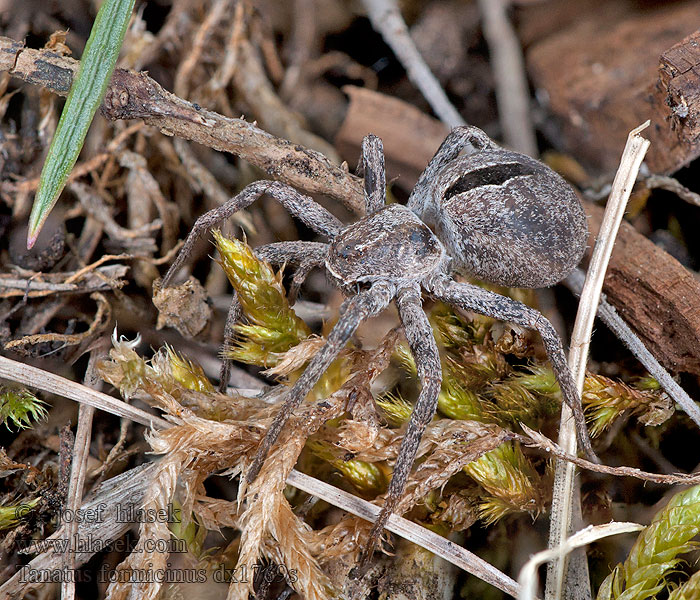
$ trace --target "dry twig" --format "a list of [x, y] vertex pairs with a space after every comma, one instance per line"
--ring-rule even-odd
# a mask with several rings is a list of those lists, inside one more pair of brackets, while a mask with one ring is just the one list
[[[700, 407], [674, 379], [651, 353], [620, 316], [612, 305], [607, 302], [605, 295], [601, 294], [597, 315], [640, 362], [674, 402], [675, 401], [700, 428]], [[563, 283], [575, 294], [581, 294], [585, 277], [584, 272], [577, 268]]]
[[[579, 393], [582, 393], [591, 334], [607, 265], [629, 196], [649, 142], [640, 136], [640, 132], [648, 126], [648, 122], [630, 133], [613, 186], [607, 208], [584, 285], [570, 345], [569, 362]], [[575, 471], [573, 463], [560, 461], [556, 464], [551, 516], [549, 547], [563, 546], [574, 524], [575, 498]], [[567, 583], [567, 561], [563, 558], [549, 564], [548, 568], [545, 598], [550, 599], [568, 597], [572, 594], [580, 593], [586, 596], [589, 589], [585, 557], [579, 557], [574, 564], [578, 567], [568, 571], [574, 577]], [[567, 454], [575, 455], [577, 445], [576, 434], [571, 411], [568, 406], [562, 404], [559, 443]]]
[[534, 157], [538, 154], [535, 134], [530, 111], [530, 96], [520, 42], [506, 14], [509, 3], [507, 0], [478, 0], [482, 18], [484, 35], [489, 47], [490, 61], [496, 84], [496, 95], [504, 144], [517, 151]]
[[417, 49], [412, 39], [395, 0], [362, 0], [374, 29], [381, 33], [386, 42], [392, 49], [406, 70], [407, 76], [421, 92], [433, 109], [438, 117], [450, 128], [467, 124], [451, 103], [439, 83], [430, 70]]
[[674, 193], [680, 198], [686, 202], [695, 206], [700, 206], [700, 194], [696, 193], [684, 186], [676, 179], [672, 177], [660, 175], [652, 175], [644, 180], [644, 183], [648, 189], [663, 189]]
[[[364, 201], [362, 181], [342, 168], [334, 165], [322, 154], [276, 137], [241, 119], [229, 118], [193, 105], [168, 92], [147, 75], [118, 69], [113, 76], [101, 111], [110, 119], [141, 119], [166, 134], [197, 142], [215, 149], [235, 154], [261, 169], [273, 177], [309, 193], [325, 194], [341, 201], [350, 209], [359, 214], [364, 212]], [[78, 62], [70, 58], [58, 57], [42, 50], [25, 49], [21, 43], [0, 36], [0, 72], [7, 71], [13, 76], [44, 87], [60, 95], [67, 94], [73, 74], [77, 69]]]
[[[71, 474], [65, 508], [71, 514], [76, 514], [82, 505], [83, 489], [86, 474], [91, 436], [91, 429], [95, 408], [87, 404], [80, 403], [78, 421], [73, 452]], [[69, 573], [75, 570], [76, 549], [74, 543], [78, 533], [78, 519], [72, 519], [65, 524], [65, 535], [69, 547], [65, 556], [65, 566]], [[101, 386], [101, 381], [98, 377], [96, 370], [96, 363], [104, 352], [104, 343], [90, 352], [90, 357], [84, 380], [86, 386], [98, 390]], [[72, 600], [75, 596], [75, 580], [70, 577], [60, 583], [62, 600]]]

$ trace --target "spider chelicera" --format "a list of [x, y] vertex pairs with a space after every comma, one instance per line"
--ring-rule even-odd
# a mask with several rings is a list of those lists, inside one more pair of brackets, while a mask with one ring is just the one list
[[[481, 129], [459, 126], [448, 135], [418, 180], [406, 205], [385, 205], [385, 173], [382, 140], [370, 134], [363, 139], [361, 169], [364, 174], [366, 216], [347, 226], [309, 197], [280, 182], [258, 180], [223, 205], [203, 215], [196, 222], [162, 284], [165, 288], [190, 254], [199, 236], [265, 194], [274, 197], [293, 215], [330, 242], [281, 242], [256, 249], [257, 254], [273, 263], [299, 265], [293, 283], [294, 293], [311, 267], [324, 267], [331, 281], [347, 295], [338, 320], [320, 351], [312, 358], [302, 375], [285, 394], [284, 401], [259, 447], [246, 477], [252, 482], [292, 412], [301, 403], [362, 322], [395, 302], [417, 369], [421, 388], [397, 458], [384, 506], [371, 532], [364, 562], [369, 558], [386, 522], [403, 493], [424, 430], [435, 414], [441, 383], [441, 362], [431, 327], [422, 307], [422, 293], [453, 306], [536, 330], [542, 338], [564, 398], [573, 411], [580, 442], [588, 455], [594, 457], [587, 433], [581, 403], [557, 332], [541, 313], [513, 299], [452, 278], [454, 273], [470, 274], [484, 281], [511, 287], [547, 287], [560, 281], [574, 269], [584, 253], [588, 236], [585, 214], [576, 194], [562, 178], [537, 160], [498, 147]], [[226, 340], [240, 311], [234, 301], [227, 320]], [[222, 371], [223, 386], [229, 380], [226, 366]]]

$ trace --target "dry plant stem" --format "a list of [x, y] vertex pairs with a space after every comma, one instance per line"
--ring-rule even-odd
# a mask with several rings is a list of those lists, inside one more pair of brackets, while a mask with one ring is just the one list
[[[648, 371], [659, 383], [664, 390], [688, 415], [700, 428], [700, 407], [672, 377], [651, 353], [642, 342], [619, 315], [613, 306], [606, 301], [605, 295], [601, 294], [597, 315], [616, 336], [632, 353]], [[580, 294], [583, 286], [585, 276], [582, 270], [577, 269], [563, 282], [574, 294]]]
[[[123, 520], [123, 515], [118, 519], [117, 507], [126, 504], [140, 505], [146, 491], [157, 468], [157, 463], [150, 463], [132, 469], [105, 482], [98, 488], [96, 496], [82, 506], [86, 510], [96, 510], [100, 506], [107, 507], [103, 518], [96, 522], [81, 521], [78, 526], [78, 539], [91, 541], [85, 547], [104, 548], [124, 535], [134, 525]], [[55, 542], [61, 544], [67, 537], [66, 527], [62, 527], [44, 542], [46, 550], [32, 560], [0, 586], [0, 599], [13, 598], [26, 596], [30, 591], [46, 584], [40, 577], [28, 577], [27, 573], [60, 573], [64, 566], [64, 554], [49, 545]], [[90, 550], [76, 553], [75, 564], [79, 566], [89, 561], [95, 553]]]
[[[205, 196], [208, 201], [208, 207], [211, 208], [222, 205], [228, 200], [230, 196], [210, 171], [198, 160], [186, 141], [176, 138], [173, 142], [173, 146], [176, 152], [188, 174], [194, 181], [194, 183]], [[242, 211], [231, 216], [232, 221], [242, 227], [248, 232], [256, 232], [249, 214]]]
[[184, 98], [189, 96], [192, 73], [199, 62], [204, 51], [216, 27], [230, 9], [231, 0], [216, 0], [208, 11], [205, 20], [198, 29], [192, 45], [185, 59], [181, 64], [176, 75], [174, 85], [174, 92], [179, 96]]
[[525, 73], [525, 66], [520, 43], [506, 13], [509, 4], [508, 0], [479, 0], [483, 31], [489, 48], [490, 62], [496, 84], [496, 96], [503, 139], [505, 145], [517, 151], [533, 157], [537, 156], [537, 145], [530, 113], [530, 99], [528, 85]]
[[236, 90], [240, 92], [246, 101], [253, 109], [253, 114], [261, 123], [265, 129], [290, 140], [321, 152], [327, 159], [336, 164], [340, 162], [340, 158], [334, 147], [322, 138], [309, 132], [304, 128], [301, 120], [297, 113], [291, 111], [285, 103], [281, 100], [266, 74], [257, 50], [248, 39], [242, 39], [238, 48], [238, 57], [239, 63], [233, 74], [233, 78]]
[[41, 369], [0, 356], [0, 377], [39, 389], [46, 392], [66, 397], [121, 417], [126, 418], [150, 427], [166, 428], [171, 426], [170, 422], [162, 418], [148, 413], [110, 396]]
[[[52, 392], [65, 397], [106, 411], [150, 427], [156, 425], [164, 429], [174, 426], [170, 422], [84, 386], [33, 367], [0, 357], [0, 377]], [[428, 530], [392, 513], [387, 522], [387, 529], [431, 551], [450, 562], [513, 596], [518, 593], [518, 586], [514, 581], [484, 561], [463, 548]], [[381, 511], [379, 507], [293, 469], [286, 482], [368, 521], [375, 521]], [[569, 456], [550, 440], [533, 431], [528, 431], [528, 437], [523, 436], [523, 442], [540, 448], [590, 469], [615, 475], [627, 475], [665, 483], [674, 482], [693, 483], [693, 476], [662, 476], [644, 473], [635, 469], [607, 467]], [[118, 487], [132, 503], [138, 503], [148, 485], [150, 477], [133, 477], [133, 470], [107, 482], [106, 487], [117, 481], [139, 482], [136, 492], [125, 485]], [[60, 568], [62, 557], [50, 552], [38, 557], [29, 565], [33, 568]], [[93, 538], [112, 540], [120, 536], [129, 524], [121, 523], [122, 529], [113, 534], [110, 523], [99, 523], [100, 531]], [[18, 589], [20, 579], [18, 574], [0, 588], [0, 594]], [[81, 564], [89, 559], [91, 555], [83, 555], [75, 562]], [[96, 504], [103, 496], [85, 504], [86, 508]], [[83, 538], [83, 528], [92, 526], [81, 523], [79, 535]], [[144, 468], [150, 472], [157, 467], [154, 463]], [[51, 537], [62, 537], [65, 531], [61, 530]]]
[[674, 193], [683, 200], [688, 203], [696, 206], [700, 206], [700, 194], [692, 191], [683, 185], [676, 179], [672, 177], [660, 175], [651, 175], [644, 182], [648, 189], [663, 189]]
[[[519, 590], [516, 582], [476, 555], [433, 532], [393, 513], [387, 520], [386, 529], [427, 549], [439, 556], [512, 596], [516, 596]], [[327, 484], [295, 470], [290, 473], [287, 482], [295, 487], [324, 500], [370, 522], [375, 521], [379, 515], [381, 508], [344, 491]]]
[[21, 338], [7, 342], [3, 347], [7, 349], [49, 342], [61, 342], [65, 346], [76, 345], [96, 334], [111, 318], [111, 306], [104, 296], [98, 292], [91, 294], [91, 299], [95, 300], [98, 304], [96, 313], [91, 323], [86, 331], [78, 334], [69, 334], [47, 333], [28, 335]]
[[700, 483], [700, 474], [685, 474], [681, 473], [667, 474], [652, 473], [629, 467], [613, 467], [601, 464], [596, 464], [565, 452], [561, 447], [545, 436], [521, 424], [526, 435], [515, 435], [515, 439], [528, 446], [539, 448], [562, 460], [590, 471], [617, 476], [624, 476], [666, 485], [692, 485]]
[[[99, 154], [83, 162], [76, 165], [67, 179], [68, 184], [98, 169], [116, 153], [128, 138], [132, 135], [142, 130], [146, 125], [142, 122], [138, 122], [130, 125], [112, 139], [106, 146], [107, 151]], [[21, 193], [30, 193], [37, 189], [39, 182], [39, 177], [36, 177], [17, 182], [4, 182], [0, 183], [0, 189], [6, 189], [10, 192]], [[49, 86], [44, 86], [60, 95], [66, 95], [53, 89]], [[5, 38], [0, 38], [0, 53]], [[3, 62], [0, 58], [0, 68]]]
[[68, 186], [79, 200], [86, 211], [102, 225], [105, 232], [114, 239], [122, 242], [127, 246], [135, 240], [143, 241], [140, 239], [154, 234], [163, 226], [161, 219], [133, 228], [125, 228], [116, 223], [111, 215], [112, 208], [108, 207], [101, 196], [90, 187], [80, 182], [74, 182]]
[[39, 298], [61, 293], [66, 294], [82, 294], [103, 291], [108, 291], [113, 287], [120, 287], [119, 279], [127, 275], [128, 267], [123, 265], [111, 265], [97, 268], [91, 273], [87, 273], [77, 279], [75, 283], [68, 281], [72, 273], [61, 273], [55, 274], [67, 278], [63, 281], [46, 281], [47, 274], [41, 274], [42, 280], [38, 280], [38, 276], [35, 272], [26, 277], [10, 277], [0, 276], [0, 298], [22, 297], [26, 294], [28, 298]]
[[534, 600], [538, 581], [537, 571], [539, 566], [547, 561], [558, 560], [575, 549], [609, 536], [638, 531], [645, 527], [636, 523], [616, 522], [611, 522], [603, 525], [589, 526], [566, 539], [562, 545], [534, 554], [522, 568], [518, 578], [520, 589], [518, 595], [518, 600]]
[[[91, 429], [95, 408], [89, 405], [81, 403], [79, 408], [77, 429], [75, 439], [71, 473], [67, 498], [65, 509], [75, 514], [82, 504], [83, 489], [87, 467], [91, 434]], [[86, 386], [98, 390], [101, 385], [101, 381], [96, 372], [96, 362], [104, 353], [104, 343], [90, 352], [90, 356], [84, 380]], [[78, 520], [73, 519], [66, 523], [66, 538], [68, 542], [68, 551], [65, 557], [65, 566], [68, 572], [72, 573], [75, 568], [75, 548], [73, 544], [78, 532]], [[61, 581], [61, 594], [62, 600], [72, 600], [75, 596], [75, 581], [71, 576]]]
[[226, 45], [226, 50], [223, 61], [214, 75], [207, 84], [207, 88], [212, 92], [217, 92], [227, 86], [230, 81], [237, 66], [238, 52], [238, 47], [243, 36], [244, 30], [244, 2], [238, 1], [235, 6], [233, 20]]
[[286, 101], [292, 96], [296, 87], [303, 81], [304, 69], [310, 57], [311, 50], [314, 46], [316, 33], [316, 20], [308, 17], [316, 11], [316, 0], [294, 0], [294, 22], [292, 27], [289, 57], [289, 63], [285, 72], [283, 80], [280, 86], [280, 96]]
[[[322, 154], [276, 137], [241, 119], [233, 119], [199, 108], [168, 92], [147, 75], [124, 70], [117, 69], [108, 88], [102, 113], [110, 119], [142, 119], [165, 134], [197, 142], [220, 151], [233, 153], [279, 180], [310, 193], [323, 194], [339, 200], [358, 215], [364, 213], [364, 203], [362, 181], [342, 168], [333, 164]], [[73, 59], [61, 57], [47, 51], [24, 48], [22, 43], [0, 36], [0, 72], [9, 71], [12, 76], [46, 88], [60, 95], [66, 95], [79, 63]]]
[[[640, 166], [650, 143], [638, 134], [650, 124], [648, 122], [630, 132], [613, 185], [603, 221], [593, 253], [584, 285], [570, 345], [569, 364], [577, 385], [578, 393], [582, 393], [591, 334], [607, 265], [613, 248], [615, 237]], [[575, 476], [575, 466], [569, 462], [557, 461], [554, 480], [549, 542], [549, 548], [561, 546], [568, 536], [573, 523]], [[545, 595], [546, 600], [573, 597], [574, 589], [590, 591], [590, 584], [586, 581], [570, 582], [571, 586], [566, 588], [567, 570], [586, 576], [585, 559], [582, 555], [580, 564], [569, 567], [567, 558], [556, 560], [548, 565]], [[577, 451], [576, 433], [569, 406], [562, 404], [559, 444], [568, 454], [575, 455]]]
[[420, 91], [431, 106], [438, 118], [451, 128], [467, 124], [451, 103], [437, 80], [421, 56], [412, 39], [395, 0], [362, 0], [374, 29], [379, 32], [404, 67], [408, 77], [411, 81]]

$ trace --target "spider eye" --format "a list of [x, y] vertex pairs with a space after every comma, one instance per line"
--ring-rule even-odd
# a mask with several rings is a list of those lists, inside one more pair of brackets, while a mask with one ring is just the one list
[[340, 256], [344, 258], [347, 258], [351, 256], [355, 249], [356, 248], [354, 244], [345, 243], [339, 251]]
[[528, 165], [514, 162], [510, 163], [497, 164], [472, 170], [459, 177], [456, 182], [445, 191], [444, 199], [446, 200], [456, 195], [470, 190], [479, 187], [487, 185], [502, 185], [514, 177], [526, 175], [534, 175], [534, 170]]

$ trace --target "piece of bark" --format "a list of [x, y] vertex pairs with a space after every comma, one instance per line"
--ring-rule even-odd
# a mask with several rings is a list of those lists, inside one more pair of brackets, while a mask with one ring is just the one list
[[663, 53], [660, 58], [659, 75], [657, 86], [659, 94], [663, 99], [669, 127], [663, 129], [668, 135], [668, 150], [672, 161], [682, 164], [689, 162], [689, 157], [697, 157], [700, 153], [700, 31], [699, 29]]
[[[629, 222], [622, 222], [606, 275], [603, 290], [610, 302], [658, 360], [671, 372], [686, 372], [700, 376], [700, 284], [691, 272], [682, 266], [676, 259], [635, 230]], [[596, 205], [586, 202], [585, 207], [588, 216], [591, 236], [590, 249], [600, 226], [604, 209]]]
[[610, 23], [618, 22], [634, 9], [635, 0], [538, 0], [525, 4], [517, 0], [514, 15], [517, 26], [519, 37], [524, 48], [528, 48], [553, 34], [563, 31], [578, 22], [588, 19], [593, 15], [604, 16], [605, 20]]
[[558, 126], [556, 143], [596, 173], [614, 172], [629, 131], [650, 118], [653, 124], [645, 133], [652, 143], [645, 160], [651, 171], [657, 173], [672, 173], [700, 155], [700, 128], [692, 116], [680, 122], [669, 103], [683, 106], [682, 96], [687, 104], [688, 115], [696, 116], [700, 108], [700, 98], [697, 91], [697, 65], [700, 60], [700, 50], [691, 38], [685, 38], [698, 27], [698, 3], [693, 1], [669, 5], [630, 15], [620, 22], [609, 21], [604, 13], [590, 16], [534, 45], [527, 54], [528, 67], [535, 86], [545, 92]]
[[410, 190], [449, 131], [448, 127], [422, 112], [412, 105], [398, 99], [370, 90], [353, 86], [346, 86], [342, 89], [350, 98], [349, 107], [344, 121], [335, 139], [335, 144], [343, 158], [354, 165], [360, 157], [362, 138], [369, 133], [373, 133], [382, 139], [385, 151], [388, 180], [398, 177], [399, 184], [406, 189]]

